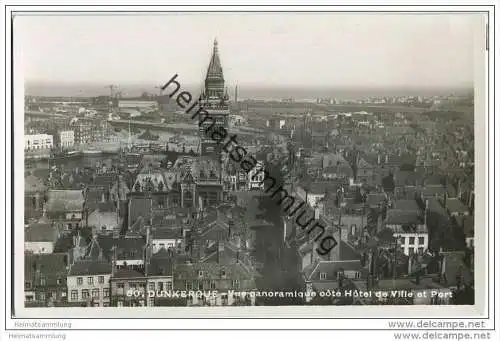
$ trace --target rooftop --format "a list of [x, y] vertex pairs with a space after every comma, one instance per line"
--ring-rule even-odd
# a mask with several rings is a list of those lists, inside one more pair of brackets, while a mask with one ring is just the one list
[[30, 224], [25, 231], [24, 238], [25, 242], [56, 242], [58, 233], [56, 229], [53, 225], [49, 224], [44, 224], [36, 223], [34, 224]]
[[47, 205], [47, 211], [52, 212], [67, 212], [82, 211], [85, 200], [82, 190], [49, 190], [47, 194], [48, 198]]
[[75, 276], [94, 275], [98, 275], [111, 274], [112, 270], [112, 266], [110, 263], [101, 261], [79, 261], [72, 265], [68, 274], [68, 276]]
[[395, 201], [394, 201], [392, 210], [406, 211], [417, 212], [420, 210], [416, 200], [397, 200]]

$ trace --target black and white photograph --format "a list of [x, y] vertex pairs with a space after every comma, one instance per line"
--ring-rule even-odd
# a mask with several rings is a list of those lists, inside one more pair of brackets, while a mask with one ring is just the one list
[[55, 312], [68, 319], [82, 310], [88, 316], [111, 316], [118, 311], [134, 312], [189, 311], [206, 315], [247, 311], [258, 317], [261, 311], [326, 311], [319, 317], [332, 318], [336, 309], [392, 308], [404, 314], [415, 307], [487, 310], [487, 256], [489, 223], [487, 162], [488, 150], [486, 54], [488, 50], [488, 12], [407, 12], [181, 11], [133, 12], [124, 8], [123, 12], [76, 12], [17, 13], [12, 18], [13, 44], [13, 87], [16, 161], [12, 175], [22, 187], [13, 187], [12, 258], [13, 295], [22, 300], [18, 311]]

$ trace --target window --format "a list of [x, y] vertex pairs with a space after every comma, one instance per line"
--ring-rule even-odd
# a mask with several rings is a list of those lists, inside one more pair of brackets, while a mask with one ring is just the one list
[[103, 284], [104, 282], [104, 276], [98, 276], [98, 282], [99, 284]]
[[88, 283], [89, 285], [93, 284], [93, 277], [88, 277]]
[[355, 272], [355, 279], [359, 279], [361, 275], [360, 272]]
[[167, 282], [166, 285], [166, 289], [168, 290], [172, 290], [172, 282]]
[[149, 290], [155, 290], [155, 283], [149, 283]]
[[26, 289], [30, 289], [31, 287], [31, 282], [27, 281], [26, 283], [25, 281], [25, 287]]
[[98, 289], [93, 289], [92, 292], [92, 297], [95, 298], [99, 298], [100, 290]]
[[224, 278], [226, 275], [225, 270], [221, 270], [220, 274], [222, 275], [220, 276]]
[[203, 277], [203, 271], [199, 270], [198, 273], [198, 277]]
[[410, 246], [409, 251], [409, 256], [412, 256], [415, 252], [414, 248], [411, 248]]
[[409, 237], [409, 244], [411, 245], [415, 244], [415, 237]]
[[44, 291], [43, 293], [42, 291], [39, 295], [41, 301], [44, 301], [46, 299]]
[[423, 247], [419, 247], [418, 249], [418, 253], [419, 255], [423, 255], [424, 251], [424, 248]]
[[320, 275], [320, 280], [325, 280], [327, 278], [327, 274], [323, 272], [321, 272]]
[[239, 280], [232, 280], [232, 287], [236, 289], [239, 289]]
[[186, 290], [192, 290], [192, 283], [190, 281], [186, 281]]
[[117, 307], [123, 307], [123, 301], [119, 300], [118, 302], [117, 300]]
[[158, 290], [160, 291], [164, 290], [163, 282], [158, 282]]
[[110, 293], [110, 289], [108, 288], [104, 288], [103, 291], [103, 297], [109, 297]]
[[82, 277], [78, 277], [77, 280], [77, 285], [83, 285], [83, 278]]
[[215, 281], [210, 281], [210, 289], [216, 289], [216, 285]]
[[40, 284], [41, 286], [45, 286], [46, 285], [46, 281], [45, 277], [41, 277], [40, 280]]
[[82, 299], [88, 299], [89, 297], [89, 290], [87, 289], [83, 289], [82, 292]]
[[71, 293], [71, 300], [78, 300], [78, 291], [76, 290], [72, 290]]
[[118, 289], [124, 289], [124, 283], [117, 283], [116, 285]]
[[418, 244], [423, 245], [425, 244], [425, 238], [423, 237], [418, 237]]
[[61, 278], [57, 278], [57, 285], [61, 285], [62, 283], [62, 279]]

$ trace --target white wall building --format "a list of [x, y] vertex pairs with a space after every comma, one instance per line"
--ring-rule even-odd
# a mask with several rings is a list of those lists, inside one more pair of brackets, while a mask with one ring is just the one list
[[31, 135], [26, 135], [24, 136], [25, 144], [25, 150], [26, 150], [49, 149], [53, 147], [53, 137], [52, 135], [44, 134], [35, 134]]
[[81, 302], [91, 306], [101, 307], [110, 305], [110, 289], [111, 265], [106, 262], [94, 261], [82, 261], [72, 265], [67, 276], [68, 302]]
[[61, 147], [66, 148], [73, 146], [75, 143], [75, 134], [73, 130], [68, 130], [66, 131], [60, 131], [59, 133], [60, 139], [60, 143]]

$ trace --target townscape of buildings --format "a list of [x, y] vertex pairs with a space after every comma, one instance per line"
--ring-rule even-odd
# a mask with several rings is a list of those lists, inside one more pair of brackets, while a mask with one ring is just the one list
[[[278, 202], [265, 193], [264, 175], [242, 170], [195, 123], [178, 113], [179, 108], [163, 94], [126, 99], [111, 85], [111, 95], [88, 99], [27, 98], [25, 114], [25, 249], [24, 290], [26, 307], [93, 306], [182, 306], [346, 304], [474, 304], [474, 150], [473, 115], [467, 111], [438, 109], [435, 105], [445, 100], [449, 106], [474, 107], [470, 96], [425, 99], [420, 97], [372, 99], [369, 103], [388, 105], [372, 109], [348, 111], [344, 105], [339, 109], [331, 99], [318, 99], [316, 105], [300, 110], [301, 102], [293, 101], [263, 109], [263, 103], [229, 101], [216, 41], [200, 101], [219, 125], [238, 135], [239, 141], [258, 161], [258, 169], [266, 169], [281, 182], [288, 194], [305, 201], [307, 218], [315, 218], [336, 238], [337, 246], [324, 256], [316, 252], [319, 241], [284, 213]], [[426, 296], [369, 297], [344, 294], [348, 292], [391, 291], [426, 292]], [[425, 104], [420, 105], [390, 107], [407, 102]], [[339, 296], [321, 294], [334, 291], [344, 292]]]

